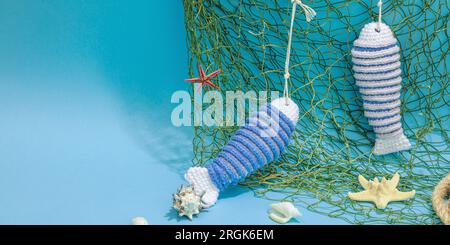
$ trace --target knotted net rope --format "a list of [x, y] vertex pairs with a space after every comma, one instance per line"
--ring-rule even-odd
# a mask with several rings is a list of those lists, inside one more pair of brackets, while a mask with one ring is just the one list
[[[449, 139], [450, 117], [449, 37], [450, 7], [447, 0], [407, 1], [399, 0], [383, 1], [383, 22], [389, 25], [398, 38], [401, 49], [402, 75], [402, 122], [406, 135], [414, 146], [410, 151], [381, 156], [373, 156], [370, 151], [374, 143], [374, 133], [364, 117], [362, 103], [352, 74], [350, 49], [364, 24], [378, 20], [377, 0], [330, 0], [316, 1], [304, 0], [306, 4], [317, 12], [315, 19], [307, 23], [298, 10], [293, 32], [289, 85], [289, 95], [300, 106], [300, 119], [290, 146], [287, 151], [279, 161], [265, 167], [250, 177], [243, 185], [253, 190], [257, 196], [273, 200], [288, 200], [312, 211], [358, 224], [388, 223], [393, 224], [432, 224], [441, 222], [432, 209], [431, 194], [434, 186], [450, 172], [450, 143]], [[190, 70], [190, 75], [195, 76], [197, 64], [201, 64], [209, 71], [222, 68], [223, 74], [214, 82], [220, 86], [221, 92], [239, 90], [245, 91], [283, 90], [284, 63], [292, 6], [289, 0], [184, 0], [184, 7]], [[417, 195], [409, 201], [390, 204], [385, 210], [378, 210], [370, 203], [353, 202], [347, 198], [347, 192], [361, 190], [356, 177], [361, 174], [368, 178], [383, 176], [389, 178], [397, 170], [401, 176], [400, 190], [416, 189]], [[194, 165], [202, 165], [216, 156], [238, 127], [213, 127], [199, 126], [194, 129]]]

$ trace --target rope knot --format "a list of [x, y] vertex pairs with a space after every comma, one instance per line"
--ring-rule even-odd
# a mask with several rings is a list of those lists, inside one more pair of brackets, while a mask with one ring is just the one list
[[288, 72], [284, 74], [285, 81], [286, 79], [287, 81], [290, 77], [290, 73]]
[[381, 8], [383, 3], [382, 4], [382, 0], [380, 0], [377, 4], [378, 8]]
[[316, 15], [316, 14], [315, 10], [302, 2], [302, 0], [291, 0], [292, 3], [295, 4], [299, 5], [303, 10], [305, 14], [306, 20], [308, 22], [310, 22]]

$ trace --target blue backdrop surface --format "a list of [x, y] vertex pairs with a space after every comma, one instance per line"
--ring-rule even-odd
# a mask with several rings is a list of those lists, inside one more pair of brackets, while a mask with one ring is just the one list
[[[189, 89], [183, 81], [188, 73], [182, 1], [118, 0], [101, 1], [63, 0], [0, 0], [0, 224], [129, 224], [133, 216], [144, 216], [152, 224], [272, 224], [266, 214], [270, 201], [256, 198], [251, 191], [238, 187], [225, 192], [217, 205], [191, 222], [186, 219], [180, 219], [171, 208], [171, 195], [183, 182], [182, 175], [191, 164], [192, 152], [192, 128], [174, 128], [169, 119], [174, 105], [170, 103], [171, 94], [178, 89]], [[306, 211], [300, 207], [304, 216], [291, 224], [304, 224], [343, 223], [337, 220]]]

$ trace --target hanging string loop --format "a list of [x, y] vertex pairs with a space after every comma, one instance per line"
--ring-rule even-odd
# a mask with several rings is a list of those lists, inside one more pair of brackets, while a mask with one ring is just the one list
[[382, 17], [382, 7], [383, 3], [382, 0], [379, 0], [378, 4], [377, 4], [379, 11], [378, 18], [378, 22], [376, 31], [379, 32], [381, 31]]
[[285, 81], [284, 82], [284, 87], [283, 96], [285, 97], [287, 106], [289, 103], [289, 94], [288, 81], [290, 77], [289, 68], [290, 59], [291, 53], [292, 40], [293, 30], [294, 20], [295, 22], [296, 6], [298, 5], [301, 7], [305, 15], [307, 23], [308, 22], [310, 22], [316, 15], [316, 14], [315, 10], [303, 3], [302, 0], [290, 0], [293, 4], [291, 16], [290, 28], [289, 33], [288, 40], [288, 44], [286, 54], [285, 66], [284, 73], [285, 71], [284, 77]]

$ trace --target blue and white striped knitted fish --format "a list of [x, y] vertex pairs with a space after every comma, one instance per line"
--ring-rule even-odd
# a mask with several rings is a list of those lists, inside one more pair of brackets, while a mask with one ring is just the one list
[[399, 48], [397, 45], [397, 40], [394, 36], [390, 28], [382, 22], [378, 31], [378, 22], [374, 22], [365, 25], [360, 34], [359, 38], [355, 41], [352, 51], [353, 70], [357, 85], [362, 96], [364, 109], [364, 114], [368, 119], [369, 124], [373, 127], [376, 137], [375, 146], [373, 150], [373, 154], [380, 155], [387, 154], [404, 150], [410, 149], [411, 145], [409, 141], [404, 134], [401, 122], [400, 107], [401, 74]]
[[191, 167], [185, 175], [185, 179], [193, 186], [196, 194], [201, 197], [203, 207], [207, 208], [213, 205], [217, 200], [219, 192], [244, 180], [247, 176], [251, 174], [261, 167], [277, 159], [284, 151], [288, 146], [290, 138], [294, 131], [299, 115], [299, 110], [297, 105], [293, 101], [289, 99], [287, 104], [285, 98], [279, 98], [264, 106], [254, 115], [247, 120], [245, 125], [241, 127], [225, 146], [215, 159], [207, 163], [205, 167]]

